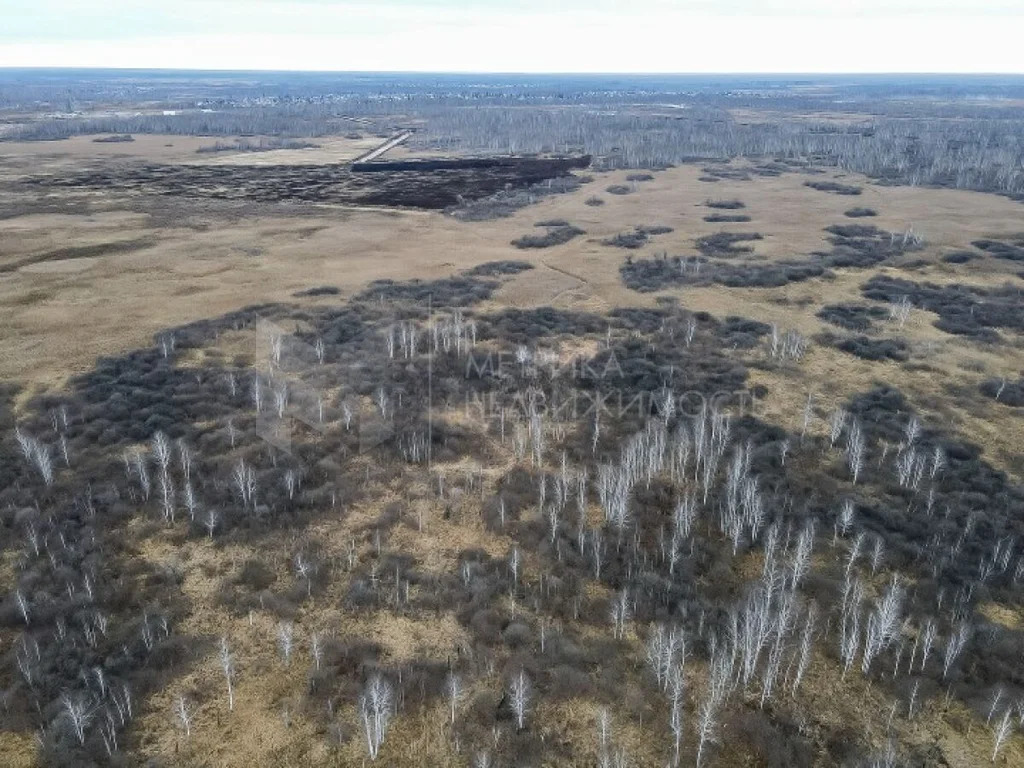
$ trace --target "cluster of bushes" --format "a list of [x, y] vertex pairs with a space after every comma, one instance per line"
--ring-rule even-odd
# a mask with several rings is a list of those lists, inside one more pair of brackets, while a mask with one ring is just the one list
[[833, 325], [850, 330], [859, 331], [867, 331], [874, 326], [875, 321], [884, 320], [888, 315], [887, 310], [881, 306], [858, 304], [830, 304], [822, 307], [817, 313], [817, 317]]
[[954, 264], [961, 264], [969, 262], [978, 258], [978, 254], [967, 250], [957, 250], [945, 254], [943, 257], [943, 262]]
[[696, 241], [696, 247], [706, 257], [728, 258], [747, 253], [753, 253], [753, 247], [743, 244], [748, 242], [762, 240], [763, 236], [759, 233], [740, 233], [721, 232], [700, 237]]
[[627, 249], [637, 249], [643, 247], [649, 240], [651, 236], [669, 233], [673, 231], [672, 227], [662, 226], [638, 226], [631, 232], [619, 233], [602, 241], [602, 244], [615, 247]]
[[[1014, 511], [1024, 500], [1024, 490], [982, 459], [982, 449], [937, 430], [924, 428], [914, 449], [922, 456], [930, 456], [939, 448], [946, 464], [929, 485], [932, 491], [930, 506], [911, 488], [900, 487], [891, 471], [873, 481], [877, 501], [858, 510], [868, 530], [884, 538], [888, 561], [894, 566], [919, 573], [921, 579], [916, 588], [917, 600], [925, 600], [944, 587], [947, 593], [977, 583], [977, 564], [991, 555], [994, 544], [1005, 536], [1015, 539], [1024, 534], [1024, 523]], [[915, 410], [898, 389], [880, 385], [851, 399], [846, 408], [851, 417], [857, 419], [869, 444], [899, 445], [906, 440], [905, 427]], [[1000, 586], [990, 581], [986, 587], [994, 598], [1012, 588], [1013, 572], [1003, 572]], [[1002, 681], [990, 678], [985, 681], [989, 685]]]
[[245, 138], [238, 139], [232, 142], [224, 142], [218, 141], [212, 145], [200, 147], [196, 151], [201, 154], [207, 154], [225, 152], [263, 152], [281, 149], [296, 149], [319, 148], [318, 144], [303, 140], [278, 138], [261, 138], [255, 142]]
[[314, 297], [333, 295], [340, 295], [340, 290], [337, 286], [316, 286], [298, 291], [292, 295], [297, 298]]
[[738, 199], [722, 200], [717, 200], [707, 199], [704, 204], [708, 208], [728, 210], [733, 210], [742, 209], [746, 207], [744, 203]]
[[1020, 377], [1016, 382], [1003, 378], [992, 378], [984, 381], [979, 388], [982, 394], [1003, 404], [1015, 407], [1024, 407], [1024, 377]]
[[654, 292], [676, 285], [706, 285], [717, 284], [733, 287], [779, 287], [792, 282], [800, 282], [825, 275], [827, 271], [822, 265], [808, 262], [784, 261], [761, 263], [732, 264], [720, 262], [710, 262], [705, 259], [654, 258], [628, 261], [620, 267], [620, 274], [627, 287], [642, 292]]
[[392, 280], [374, 280], [355, 298], [370, 301], [417, 302], [426, 307], [429, 300], [435, 307], [464, 307], [488, 299], [498, 286], [498, 282], [467, 276], [457, 276], [429, 281], [415, 280], [400, 282]]
[[830, 181], [805, 181], [803, 185], [817, 190], [847, 196], [856, 196], [862, 194], [862, 188]]
[[876, 339], [862, 335], [841, 337], [831, 333], [823, 333], [818, 336], [818, 341], [865, 360], [876, 361], [891, 360], [904, 363], [909, 357], [909, 348], [905, 340], [892, 338]]
[[483, 221], [507, 217], [549, 195], [571, 193], [590, 181], [589, 177], [570, 174], [531, 184], [524, 188], [502, 189], [487, 196], [474, 199], [464, 199], [458, 205], [445, 209], [447, 213], [462, 221]]
[[751, 216], [744, 214], [710, 214], [703, 217], [703, 221], [711, 223], [739, 223], [751, 221]]
[[833, 247], [830, 252], [815, 252], [814, 256], [820, 259], [829, 267], [842, 268], [866, 268], [874, 266], [892, 257], [921, 248], [923, 244], [921, 240], [908, 234], [899, 235], [868, 225], [848, 224], [846, 225], [832, 225], [825, 228]]
[[97, 137], [92, 140], [95, 143], [130, 143], [135, 141], [133, 136], [130, 134], [116, 134], [107, 136]]
[[603, 332], [608, 325], [607, 321], [596, 315], [568, 310], [556, 309], [549, 306], [533, 309], [523, 309], [511, 308], [488, 314], [480, 319], [479, 337], [483, 339], [495, 339], [515, 344], [523, 344], [545, 337], [561, 335], [583, 336], [589, 334]]
[[584, 230], [566, 223], [541, 223], [536, 226], [548, 226], [547, 232], [543, 235], [525, 235], [512, 241], [513, 246], [522, 249], [538, 249], [551, 247], [566, 243], [578, 236], [585, 234]]
[[905, 297], [915, 306], [939, 314], [935, 326], [951, 334], [970, 336], [983, 341], [999, 342], [1000, 336], [994, 329], [1003, 328], [1019, 331], [1024, 330], [1024, 290], [1008, 285], [997, 288], [984, 288], [960, 284], [942, 285], [925, 282], [915, 282], [885, 275], [877, 275], [861, 286], [864, 297], [878, 301], [896, 302]]
[[465, 274], [468, 277], [496, 277], [506, 275], [514, 275], [534, 268], [534, 265], [529, 262], [518, 260], [501, 260], [482, 263], [466, 271]]
[[852, 218], [872, 217], [877, 216], [877, 212], [873, 209], [866, 207], [854, 207], [844, 212], [845, 216]]
[[632, 188], [626, 185], [617, 184], [615, 185], [611, 185], [606, 188], [607, 193], [615, 195], [626, 195], [632, 192]]
[[702, 181], [717, 181], [721, 180], [748, 181], [752, 178], [748, 169], [740, 167], [736, 168], [725, 165], [716, 165], [702, 167], [703, 176], [699, 178]]
[[771, 326], [765, 323], [737, 316], [727, 316], [723, 322], [720, 331], [724, 342], [731, 347], [742, 348], [752, 348], [758, 345], [762, 339], [771, 332]]
[[1014, 261], [1024, 261], [1024, 235], [1020, 235], [1013, 238], [1011, 238], [1012, 242], [1007, 242], [1003, 240], [983, 239], [972, 241], [972, 245], [981, 250], [996, 258]]

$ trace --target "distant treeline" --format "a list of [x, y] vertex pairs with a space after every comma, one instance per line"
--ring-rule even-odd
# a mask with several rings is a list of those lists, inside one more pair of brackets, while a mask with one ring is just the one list
[[[695, 160], [722, 161], [740, 157], [796, 160], [863, 173], [887, 183], [941, 186], [994, 192], [1024, 198], [1024, 112], [1009, 99], [1024, 97], [1024, 81], [1009, 79], [920, 79], [920, 83], [878, 78], [857, 85], [835, 78], [829, 95], [808, 95], [783, 79], [744, 86], [738, 78], [595, 78], [507, 77], [508, 82], [469, 82], [457, 77], [325, 76], [299, 78], [297, 84], [269, 75], [256, 81], [220, 82], [183, 74], [157, 83], [167, 114], [92, 117], [72, 115], [86, 104], [131, 104], [139, 83], [97, 78], [65, 86], [63, 103], [51, 83], [0, 84], [0, 106], [23, 103], [33, 95], [40, 110], [67, 110], [67, 114], [38, 120], [7, 134], [8, 139], [49, 140], [84, 134], [173, 134], [218, 136], [261, 135], [292, 139], [348, 134], [355, 128], [384, 135], [417, 119], [421, 124], [413, 145], [468, 152], [593, 154], [596, 168], [657, 168]], [[848, 121], [810, 121], [803, 117], [811, 111], [850, 116]], [[739, 123], [730, 109], [755, 109], [758, 116]], [[943, 93], [941, 102], [923, 98]], [[987, 96], [985, 104], [969, 96]]]

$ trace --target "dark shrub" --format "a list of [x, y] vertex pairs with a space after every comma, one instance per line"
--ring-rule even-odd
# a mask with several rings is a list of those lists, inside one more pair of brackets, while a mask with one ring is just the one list
[[803, 185], [820, 191], [829, 192], [840, 195], [851, 196], [859, 195], [863, 192], [861, 188], [829, 181], [805, 181]]
[[761, 338], [771, 332], [771, 326], [765, 323], [737, 316], [729, 316], [725, 320], [721, 328], [722, 339], [727, 345], [742, 348], [750, 348], [756, 346]]
[[249, 588], [256, 592], [262, 591], [270, 587], [276, 580], [276, 576], [261, 560], [249, 559], [243, 565], [235, 579], [236, 583]]
[[945, 254], [943, 257], [943, 261], [947, 263], [958, 264], [966, 263], [975, 259], [978, 258], [978, 254], [964, 250], [958, 250]]
[[703, 221], [711, 223], [741, 223], [751, 221], [751, 217], [745, 214], [711, 214], [703, 217]]
[[857, 357], [871, 361], [892, 360], [902, 362], [908, 360], [909, 354], [908, 345], [902, 339], [874, 339], [864, 336], [838, 337], [830, 333], [819, 334], [818, 340]]
[[1006, 405], [1016, 407], [1024, 407], [1024, 376], [1015, 382], [999, 378], [988, 379], [980, 385], [979, 390], [986, 396]]
[[518, 260], [503, 260], [499, 261], [486, 262], [468, 270], [465, 274], [470, 277], [494, 277], [504, 275], [514, 275], [534, 268], [533, 264], [529, 262]]
[[585, 199], [585, 204], [592, 207], [602, 206], [606, 202], [601, 198], [596, 196], [592, 196]]
[[705, 285], [718, 284], [733, 287], [776, 287], [825, 275], [827, 270], [820, 264], [782, 261], [762, 264], [750, 263], [738, 265], [709, 261], [702, 259], [645, 259], [629, 262], [620, 267], [620, 273], [627, 287], [642, 292], [658, 291], [673, 285]]
[[741, 201], [737, 199], [725, 200], [712, 200], [710, 199], [705, 201], [704, 206], [715, 209], [733, 210], [745, 208], [745, 204]]
[[479, 330], [480, 339], [497, 338], [511, 343], [520, 344], [540, 338], [560, 334], [567, 334], [579, 336], [603, 332], [607, 326], [607, 321], [597, 315], [547, 307], [541, 307], [534, 309], [523, 309], [511, 308], [489, 315], [482, 319]]
[[760, 233], [736, 233], [720, 232], [715, 234], [697, 238], [696, 245], [699, 251], [706, 256], [729, 257], [740, 254], [753, 252], [753, 247], [748, 245], [738, 245], [742, 243], [764, 239]]
[[628, 249], [636, 249], [640, 248], [646, 244], [649, 238], [646, 232], [635, 230], [634, 231], [625, 233], [620, 233], [610, 238], [603, 240], [601, 244]]
[[568, 699], [579, 698], [589, 695], [593, 688], [588, 675], [584, 672], [568, 665], [559, 665], [552, 668], [548, 673], [549, 683], [549, 694], [556, 699]]
[[625, 185], [617, 184], [619, 185], [612, 185], [606, 188], [606, 192], [610, 194], [619, 195], [624, 195], [628, 194], [632, 191], [630, 187]]
[[356, 297], [361, 300], [374, 301], [382, 299], [393, 301], [407, 301], [425, 306], [429, 298], [435, 306], [467, 306], [489, 298], [498, 285], [496, 282], [479, 280], [469, 277], [451, 277], [431, 281], [415, 280], [400, 282], [390, 280], [379, 280], [371, 282], [367, 288]]
[[823, 260], [828, 266], [865, 268], [874, 266], [891, 257], [922, 248], [921, 242], [902, 235], [895, 235], [872, 225], [847, 224], [827, 226], [824, 230], [830, 234], [829, 240], [834, 246], [831, 252], [817, 252], [813, 255]]
[[545, 235], [525, 235], [511, 242], [519, 249], [537, 249], [551, 247], [565, 243], [580, 235], [584, 234], [584, 231], [573, 226], [557, 226], [549, 229]]
[[130, 134], [120, 134], [118, 135], [113, 135], [95, 138], [91, 141], [95, 143], [126, 143], [135, 142], [134, 137]]
[[784, 713], [775, 710], [770, 718], [765, 712], [751, 709], [743, 709], [733, 715], [729, 723], [729, 731], [735, 735], [740, 743], [752, 753], [754, 764], [768, 768], [809, 768], [816, 764], [816, 751], [813, 744], [801, 734], [798, 726], [786, 717]]
[[1024, 237], [1018, 237], [1015, 244], [1008, 243], [1000, 240], [987, 239], [983, 239], [972, 241], [972, 245], [981, 250], [996, 258], [1014, 261], [1024, 261]]
[[1024, 329], [1024, 291], [1008, 284], [997, 288], [984, 288], [959, 284], [941, 285], [925, 282], [919, 283], [877, 274], [861, 287], [864, 297], [878, 301], [895, 302], [905, 296], [913, 305], [938, 314], [940, 319], [934, 325], [948, 333], [973, 336], [979, 339], [996, 342], [1001, 338], [993, 328], [1005, 328], [1020, 331]]
[[333, 286], [317, 286], [295, 292], [293, 296], [301, 298], [302, 297], [313, 297], [329, 295], [336, 295], [340, 294], [340, 288]]
[[865, 331], [871, 328], [876, 320], [884, 320], [888, 315], [886, 309], [880, 306], [848, 304], [825, 305], [817, 314], [817, 317], [836, 326], [855, 331]]
[[644, 182], [654, 180], [655, 177], [649, 173], [632, 173], [627, 175], [626, 180], [632, 182]]
[[872, 217], [877, 216], [877, 212], [873, 209], [865, 207], [854, 207], [844, 212], [844, 215], [851, 218]]

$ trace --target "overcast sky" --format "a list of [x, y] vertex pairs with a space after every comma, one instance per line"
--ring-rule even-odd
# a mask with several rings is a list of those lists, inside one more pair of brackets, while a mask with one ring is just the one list
[[173, 68], [543, 72], [1024, 72], [1024, 0], [472, 0], [109, 0], [0, 0], [0, 66], [61, 66]]

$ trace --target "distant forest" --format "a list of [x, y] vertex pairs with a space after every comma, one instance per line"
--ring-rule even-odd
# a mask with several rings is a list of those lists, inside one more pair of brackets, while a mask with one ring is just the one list
[[52, 140], [97, 133], [312, 138], [362, 131], [383, 135], [402, 128], [417, 128], [413, 146], [469, 153], [589, 153], [598, 168], [658, 168], [686, 162], [714, 162], [739, 157], [802, 160], [866, 174], [888, 183], [938, 186], [994, 192], [1024, 199], [1024, 135], [1017, 129], [1024, 115], [1024, 78], [1008, 76], [859, 76], [582, 76], [277, 73], [231, 73], [4, 70], [0, 75], [0, 138], [11, 140]]

